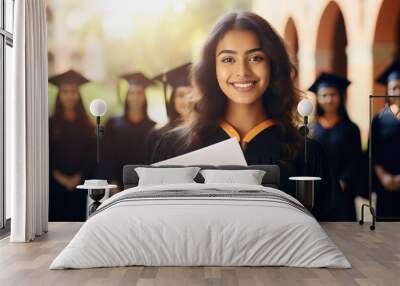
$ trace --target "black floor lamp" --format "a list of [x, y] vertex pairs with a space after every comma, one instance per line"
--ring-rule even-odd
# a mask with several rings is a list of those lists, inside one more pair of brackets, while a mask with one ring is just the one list
[[295, 181], [296, 185], [296, 197], [307, 209], [311, 210], [314, 206], [314, 190], [315, 182], [322, 179], [319, 177], [309, 176], [308, 169], [307, 140], [307, 136], [309, 132], [308, 126], [308, 116], [312, 113], [313, 109], [313, 102], [309, 99], [304, 99], [300, 101], [297, 107], [298, 111], [303, 118], [304, 125], [300, 127], [300, 132], [303, 137], [304, 135], [304, 167], [303, 171], [302, 176], [298, 176], [290, 177], [289, 180]]
[[96, 99], [91, 102], [90, 107], [90, 111], [92, 115], [96, 117], [96, 129], [97, 149], [97, 157], [96, 155], [97, 160], [97, 164], [99, 164], [100, 160], [100, 139], [104, 134], [104, 129], [100, 124], [100, 119], [102, 115], [103, 117], [107, 110], [107, 106], [104, 100], [98, 99]]
[[304, 135], [304, 169], [304, 175], [308, 174], [307, 173], [307, 137], [309, 132], [308, 125], [308, 117], [313, 111], [313, 104], [311, 100], [309, 99], [304, 99], [299, 102], [297, 109], [300, 115], [303, 116], [303, 123], [304, 125], [300, 127], [300, 132], [303, 137]]
[[[372, 216], [372, 224], [370, 227], [371, 231], [375, 229], [376, 217], [376, 213], [374, 208], [372, 204], [372, 167], [371, 163], [372, 155], [372, 145], [373, 143], [371, 139], [372, 137], [372, 113], [373, 115], [372, 106], [373, 100], [378, 97], [380, 96], [376, 96], [370, 95], [369, 98], [369, 148], [368, 152], [369, 162], [369, 180], [368, 184], [369, 190], [369, 195], [368, 204], [363, 204], [361, 208], [361, 218], [359, 222], [361, 226], [364, 222], [364, 208], [366, 207], [369, 209]], [[387, 96], [382, 96], [385, 97]]]
[[[107, 106], [105, 101], [100, 99], [96, 99], [91, 102], [90, 107], [90, 111], [92, 115], [96, 117], [96, 135], [97, 145], [96, 149], [97, 153], [96, 158], [98, 166], [100, 162], [100, 140], [104, 133], [104, 127], [100, 126], [101, 120], [100, 120], [102, 115], [103, 117], [107, 110]], [[89, 215], [95, 211], [100, 204], [100, 200], [104, 197], [106, 189], [102, 188], [86, 187], [88, 189], [89, 197], [94, 201], [89, 208]], [[91, 180], [94, 181], [102, 181], [100, 180]], [[107, 183], [104, 184], [107, 185]]]

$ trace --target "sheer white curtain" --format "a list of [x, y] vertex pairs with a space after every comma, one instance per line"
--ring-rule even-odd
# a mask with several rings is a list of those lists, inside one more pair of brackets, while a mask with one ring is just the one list
[[11, 233], [10, 242], [28, 242], [47, 231], [48, 224], [48, 101], [47, 82], [48, 78], [47, 71], [47, 40], [46, 9], [45, 0], [20, 0], [15, 2], [14, 62], [13, 83], [13, 91], [10, 97], [5, 99], [7, 107], [6, 114], [6, 187], [11, 189], [12, 210], [11, 215]]

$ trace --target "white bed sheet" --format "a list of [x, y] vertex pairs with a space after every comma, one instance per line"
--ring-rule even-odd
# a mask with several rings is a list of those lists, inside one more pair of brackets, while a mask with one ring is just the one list
[[175, 185], [135, 187], [121, 192], [104, 202], [101, 206], [104, 210], [90, 218], [81, 228], [72, 240], [50, 265], [50, 269], [105, 267], [136, 265], [155, 266], [276, 266], [311, 267], [351, 268], [350, 264], [343, 254], [331, 240], [313, 217], [290, 205], [260, 199], [227, 197], [228, 198], [172, 198], [135, 200], [116, 203], [122, 197], [137, 192], [163, 190], [201, 190], [215, 188], [230, 190], [262, 190], [285, 197], [289, 200], [296, 202], [292, 197], [276, 189], [251, 185], [213, 184], [181, 184]]

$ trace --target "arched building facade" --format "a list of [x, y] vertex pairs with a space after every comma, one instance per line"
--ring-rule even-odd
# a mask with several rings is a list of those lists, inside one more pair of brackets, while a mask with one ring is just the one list
[[385, 94], [385, 88], [376, 84], [374, 80], [392, 60], [400, 56], [400, 0], [369, 0], [359, 1], [337, 0], [281, 0], [279, 5], [273, 0], [253, 0], [253, 11], [262, 16], [270, 22], [285, 40], [292, 58], [299, 68], [299, 89], [306, 90], [321, 71], [333, 72], [343, 76], [347, 76], [352, 82], [348, 91], [347, 106], [351, 117], [359, 126], [362, 133], [363, 141], [367, 142], [369, 123], [369, 94]]

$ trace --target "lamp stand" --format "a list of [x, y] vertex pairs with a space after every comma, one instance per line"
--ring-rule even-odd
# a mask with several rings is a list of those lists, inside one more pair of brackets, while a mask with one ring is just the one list
[[96, 130], [97, 148], [97, 164], [99, 164], [100, 160], [100, 139], [104, 134], [104, 129], [101, 125], [100, 127], [100, 116], [96, 116]]
[[296, 197], [308, 210], [312, 210], [314, 206], [315, 196], [315, 186], [316, 182], [322, 179], [319, 177], [315, 177], [309, 176], [308, 172], [307, 147], [307, 136], [309, 132], [308, 125], [308, 116], [304, 116], [304, 125], [300, 127], [300, 133], [304, 138], [304, 163], [303, 176], [299, 176], [291, 177], [289, 179], [296, 182]]
[[104, 197], [106, 189], [88, 189], [89, 196], [93, 201], [93, 202], [89, 207], [89, 215], [90, 215], [96, 211], [97, 209], [101, 204], [100, 200]]
[[312, 180], [304, 180], [302, 181], [296, 181], [296, 197], [307, 209], [311, 210], [314, 206], [314, 188], [315, 182]]
[[307, 176], [308, 171], [307, 164], [308, 166], [307, 153], [307, 136], [309, 132], [308, 125], [308, 116], [304, 116], [303, 118], [304, 122], [304, 125], [300, 127], [300, 133], [304, 138], [304, 166], [303, 175], [306, 176]]
[[373, 117], [372, 102], [374, 98], [385, 98], [385, 102], [387, 102], [388, 98], [387, 96], [376, 96], [370, 95], [369, 98], [369, 148], [368, 152], [369, 162], [368, 166], [369, 178], [368, 186], [369, 190], [369, 195], [368, 202], [367, 204], [363, 204], [361, 208], [361, 219], [359, 220], [359, 224], [362, 225], [364, 224], [364, 208], [368, 208], [372, 216], [372, 223], [370, 226], [370, 230], [375, 230], [375, 226], [377, 217], [375, 209], [372, 204], [372, 150], [372, 146], [374, 142], [372, 142], [372, 123]]
[[307, 175], [307, 142], [307, 136], [309, 131], [307, 126], [308, 124], [308, 116], [304, 116], [304, 165], [304, 174]]

